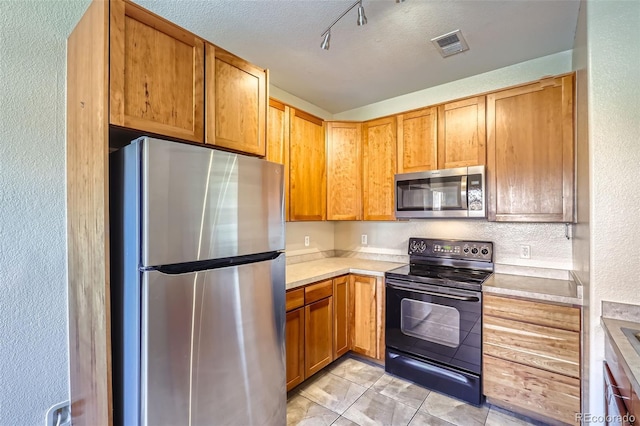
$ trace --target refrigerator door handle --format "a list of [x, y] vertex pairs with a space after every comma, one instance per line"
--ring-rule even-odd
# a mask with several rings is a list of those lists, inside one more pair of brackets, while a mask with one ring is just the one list
[[242, 256], [217, 259], [210, 259], [186, 263], [145, 267], [141, 268], [142, 271], [157, 271], [162, 273], [171, 275], [189, 273], [193, 273], [207, 270], [211, 270], [228, 267], [239, 266], [252, 263], [267, 261], [275, 259], [283, 253], [276, 251], [275, 252], [261, 253]]

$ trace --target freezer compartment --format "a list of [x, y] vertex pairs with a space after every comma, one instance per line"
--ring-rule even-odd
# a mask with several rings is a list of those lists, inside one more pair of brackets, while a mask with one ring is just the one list
[[[128, 371], [139, 371], [140, 394], [136, 395], [136, 386], [122, 386], [114, 391], [123, 403], [115, 417], [128, 425], [159, 426], [163, 425], [260, 424], [269, 425], [286, 423], [285, 345], [285, 258], [282, 254], [273, 260], [192, 273], [166, 275], [157, 271], [143, 271], [140, 312], [141, 328], [139, 350], [130, 345], [122, 358]], [[123, 333], [135, 334], [135, 324], [124, 324]]]
[[137, 231], [141, 249], [138, 260], [145, 267], [173, 264], [283, 250], [285, 245], [283, 166], [253, 157], [226, 152], [209, 148], [145, 137], [137, 140], [112, 156], [114, 167], [112, 181], [119, 203], [128, 208], [129, 212], [113, 211], [118, 215], [124, 215], [125, 227]]

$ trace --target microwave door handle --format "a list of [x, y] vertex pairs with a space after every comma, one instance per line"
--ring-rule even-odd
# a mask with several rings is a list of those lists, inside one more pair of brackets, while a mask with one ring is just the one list
[[468, 177], [467, 175], [463, 176], [462, 175], [461, 182], [461, 186], [460, 186], [462, 210], [468, 210], [467, 186], [467, 181]]
[[470, 301], [475, 302], [479, 301], [479, 297], [469, 296], [460, 296], [448, 294], [433, 292], [411, 288], [404, 287], [387, 284], [390, 288], [398, 290], [408, 291], [416, 293], [434, 296], [452, 299], [463, 301]]

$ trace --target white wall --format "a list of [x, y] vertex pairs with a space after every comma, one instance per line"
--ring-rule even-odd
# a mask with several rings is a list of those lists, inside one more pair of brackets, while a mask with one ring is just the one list
[[444, 102], [451, 100], [470, 96], [527, 82], [536, 80], [544, 76], [563, 74], [571, 71], [571, 50], [535, 59], [456, 81], [393, 98], [333, 115], [333, 120], [350, 120], [363, 121]]
[[586, 12], [588, 80], [588, 109], [590, 181], [590, 362], [590, 413], [603, 414], [602, 382], [602, 362], [604, 355], [604, 337], [600, 321], [602, 300], [635, 304], [640, 304], [639, 280], [640, 262], [637, 246], [640, 239], [640, 216], [638, 212], [640, 193], [633, 185], [640, 175], [640, 45], [640, 1], [588, 0]]
[[51, 405], [69, 399], [69, 391], [66, 259], [65, 183], [65, 88], [66, 38], [86, 7], [88, 1], [36, 1], [0, 1], [0, 337], [0, 425], [26, 425], [43, 424], [46, 411]]
[[331, 113], [281, 89], [276, 86], [270, 85], [269, 88], [269, 96], [282, 102], [316, 116], [325, 120], [331, 120], [333, 116]]
[[[484, 220], [419, 220], [407, 222], [340, 222], [335, 225], [335, 248], [341, 250], [398, 255], [406, 255], [408, 238], [413, 237], [490, 241], [494, 243], [494, 260], [497, 272], [511, 272], [516, 266], [519, 272], [533, 275], [537, 272], [545, 276], [566, 279], [572, 263], [571, 252], [571, 242], [565, 238], [565, 228], [563, 224], [539, 224], [497, 223]], [[520, 259], [519, 248], [521, 244], [530, 246], [531, 259]], [[368, 245], [364, 246], [360, 244], [362, 234], [367, 234]], [[549, 271], [529, 271], [529, 268], [545, 268]]]
[[[286, 256], [292, 256], [317, 253], [334, 250], [335, 245], [334, 238], [334, 222], [324, 221], [326, 222], [288, 222], [286, 225]], [[310, 243], [307, 248], [304, 244], [304, 236], [309, 236]]]

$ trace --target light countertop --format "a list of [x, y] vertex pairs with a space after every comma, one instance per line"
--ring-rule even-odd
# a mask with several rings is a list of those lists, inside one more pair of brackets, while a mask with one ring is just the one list
[[[329, 279], [342, 275], [351, 273], [375, 276], [384, 276], [385, 272], [404, 265], [403, 263], [362, 259], [350, 257], [331, 257], [287, 265], [286, 270], [286, 289], [288, 290], [318, 281]], [[578, 294], [577, 286], [574, 281], [503, 274], [493, 274], [483, 285], [483, 292], [523, 297], [531, 299], [577, 305], [581, 305], [582, 301]]]
[[371, 260], [345, 257], [331, 257], [310, 261], [287, 265], [286, 270], [286, 289], [288, 290], [311, 283], [336, 277], [342, 275], [351, 273], [375, 276], [383, 276], [386, 271], [405, 265], [401, 263]]
[[610, 338], [613, 347], [622, 357], [624, 362], [621, 363], [634, 391], [640, 396], [640, 356], [634, 349], [626, 336], [620, 328], [628, 328], [636, 330], [640, 330], [640, 323], [636, 322], [620, 320], [602, 317], [601, 322], [606, 333]]
[[554, 302], [575, 305], [582, 305], [582, 298], [578, 287], [574, 281], [570, 280], [563, 280], [525, 276], [504, 274], [493, 274], [483, 285], [483, 292], [521, 297], [543, 301]]

